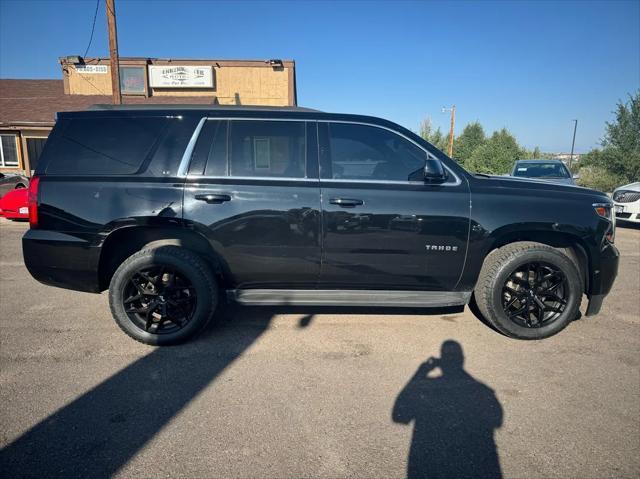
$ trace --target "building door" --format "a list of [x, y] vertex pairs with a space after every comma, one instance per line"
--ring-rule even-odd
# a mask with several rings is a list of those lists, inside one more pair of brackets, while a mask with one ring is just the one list
[[468, 185], [451, 173], [446, 183], [438, 185], [425, 184], [423, 170], [428, 153], [407, 138], [385, 128], [357, 123], [319, 122], [322, 212], [323, 216], [323, 257], [320, 282], [323, 288], [447, 291], [453, 290], [461, 274], [465, 259], [470, 210]]
[[[227, 287], [233, 289], [268, 288], [315, 288], [320, 270], [320, 208], [316, 130], [303, 121], [251, 120], [221, 120], [209, 119], [204, 124], [193, 151], [184, 193], [184, 220], [208, 238], [212, 247], [223, 260], [230, 283]], [[315, 155], [315, 165], [310, 169], [308, 165], [309, 155]]]
[[36, 170], [38, 163], [39, 158], [42, 152], [44, 146], [47, 139], [46, 137], [26, 137], [26, 144], [27, 152], [29, 163], [29, 168], [32, 172]]

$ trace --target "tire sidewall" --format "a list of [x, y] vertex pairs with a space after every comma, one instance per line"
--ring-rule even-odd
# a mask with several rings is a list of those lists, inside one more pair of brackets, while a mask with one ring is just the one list
[[[161, 248], [153, 250], [149, 250], [138, 256], [125, 261], [116, 271], [111, 281], [109, 292], [110, 305], [115, 321], [128, 335], [141, 342], [152, 345], [166, 345], [177, 344], [184, 341], [199, 332], [208, 322], [217, 304], [217, 295], [206, 286], [213, 278], [206, 278], [198, 268], [186, 261], [182, 260], [178, 257], [164, 253]], [[196, 290], [196, 307], [192, 317], [184, 327], [174, 333], [166, 334], [155, 334], [142, 330], [132, 322], [125, 310], [123, 302], [124, 298], [124, 291], [129, 281], [138, 270], [157, 265], [166, 265], [174, 268], [188, 279]]]
[[[541, 339], [554, 335], [566, 327], [576, 316], [582, 294], [582, 287], [578, 270], [572, 261], [561, 253], [554, 250], [542, 249], [534, 250], [525, 252], [500, 266], [497, 274], [492, 282], [492, 292], [491, 296], [492, 308], [495, 312], [495, 322], [497, 327], [510, 335], [523, 339]], [[502, 304], [502, 290], [505, 283], [514, 270], [523, 265], [532, 262], [543, 262], [551, 264], [560, 269], [565, 276], [568, 293], [567, 304], [562, 314], [551, 323], [540, 328], [528, 328], [518, 325], [510, 320], [504, 311]]]

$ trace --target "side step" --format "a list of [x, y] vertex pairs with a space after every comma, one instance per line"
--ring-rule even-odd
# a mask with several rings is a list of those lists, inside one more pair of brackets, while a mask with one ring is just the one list
[[275, 289], [241, 289], [237, 290], [228, 290], [227, 295], [230, 300], [247, 305], [286, 305], [309, 306], [356, 306], [397, 307], [441, 307], [458, 306], [467, 304], [471, 296], [471, 292], [404, 291], [364, 290], [297, 290]]

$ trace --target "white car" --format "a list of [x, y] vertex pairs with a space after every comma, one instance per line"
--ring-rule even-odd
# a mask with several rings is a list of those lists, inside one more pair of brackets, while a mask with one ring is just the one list
[[618, 221], [625, 221], [637, 223], [640, 223], [640, 182], [635, 182], [618, 188], [614, 191], [612, 196], [614, 203], [615, 214]]

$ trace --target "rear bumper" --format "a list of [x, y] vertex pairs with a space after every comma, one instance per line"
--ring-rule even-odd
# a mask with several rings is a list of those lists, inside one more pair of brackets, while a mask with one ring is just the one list
[[599, 312], [605, 297], [611, 290], [618, 272], [619, 258], [619, 252], [613, 244], [608, 244], [601, 250], [596, 262], [594, 260], [591, 270], [589, 298], [589, 302], [586, 313], [587, 316], [595, 315]]
[[23, 258], [26, 266], [31, 275], [37, 280], [48, 285], [69, 289], [88, 292], [100, 292], [98, 277], [97, 261], [99, 257], [99, 248], [93, 247], [86, 240], [70, 235], [52, 231], [36, 230], [27, 230], [22, 239]]

